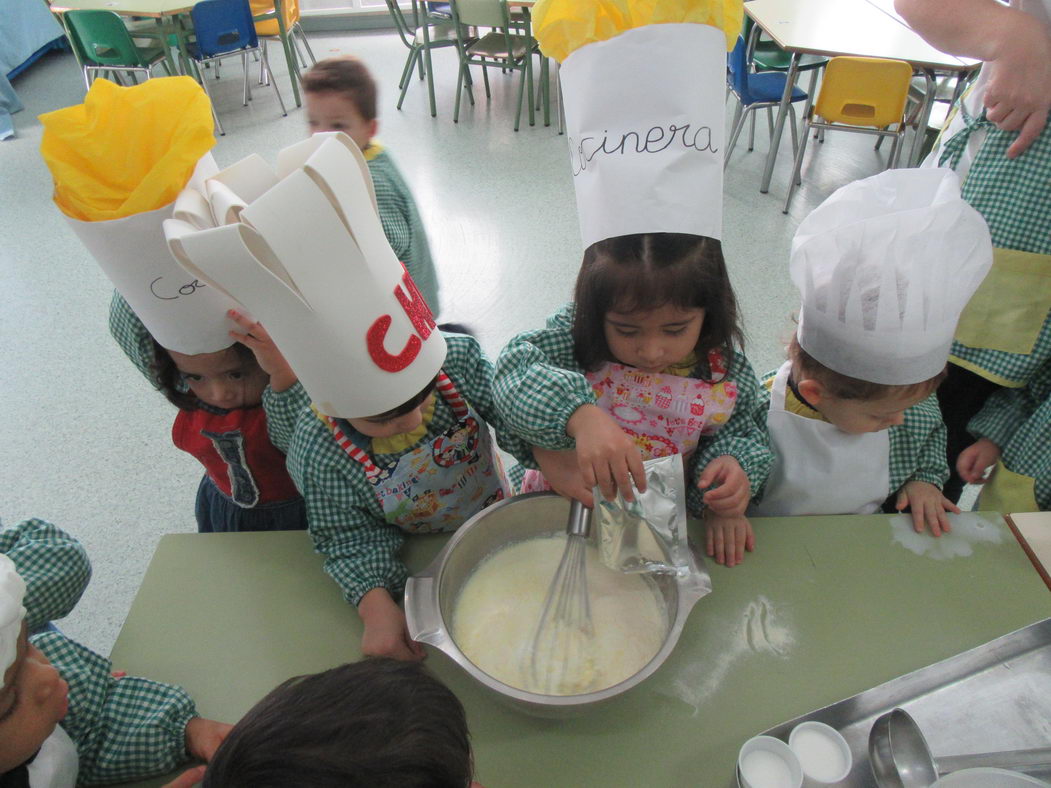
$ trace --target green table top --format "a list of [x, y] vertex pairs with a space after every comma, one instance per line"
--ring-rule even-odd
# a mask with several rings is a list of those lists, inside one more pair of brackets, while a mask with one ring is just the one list
[[[1051, 595], [999, 515], [967, 515], [957, 518], [954, 533], [939, 540], [912, 534], [906, 517], [885, 515], [756, 519], [757, 550], [732, 570], [709, 562], [714, 590], [694, 607], [675, 652], [654, 676], [622, 697], [569, 721], [531, 718], [502, 704], [439, 652], [432, 651], [427, 663], [464, 701], [472, 732], [478, 779], [487, 786], [731, 786], [737, 750], [745, 739], [782, 721], [827, 705], [1051, 615]], [[112, 654], [116, 669], [186, 686], [204, 716], [233, 722], [275, 685], [289, 676], [319, 671], [360, 657], [361, 621], [326, 575], [304, 532], [166, 535], [160, 542]], [[422, 569], [444, 544], [445, 536], [411, 537], [405, 557], [411, 569]], [[703, 545], [700, 523], [691, 523], [693, 540]]]

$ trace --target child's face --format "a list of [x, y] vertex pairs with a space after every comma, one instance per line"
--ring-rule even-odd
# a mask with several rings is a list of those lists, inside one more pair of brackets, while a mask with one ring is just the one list
[[365, 418], [352, 419], [348, 420], [352, 427], [365, 436], [373, 438], [387, 438], [411, 432], [422, 424], [424, 411], [429, 408], [435, 396], [431, 394], [416, 408], [406, 413], [391, 419]]
[[352, 100], [343, 94], [331, 91], [305, 93], [304, 97], [310, 133], [341, 131], [349, 135], [360, 149], [364, 150], [377, 131], [377, 119], [365, 120]]
[[605, 337], [611, 353], [620, 363], [638, 368], [647, 372], [656, 372], [684, 360], [694, 351], [703, 325], [704, 309], [682, 309], [673, 305], [665, 305], [656, 309], [626, 313], [608, 311], [605, 317]]
[[259, 406], [269, 378], [254, 360], [243, 358], [232, 347], [218, 352], [192, 355], [168, 351], [192, 392], [203, 402], [214, 407], [230, 409]]
[[0, 692], [0, 774], [20, 765], [37, 751], [68, 711], [68, 685], [40, 651], [28, 643], [26, 628], [23, 622], [15, 660], [4, 675], [3, 688]]
[[928, 393], [920, 393], [907, 396], [893, 395], [871, 400], [844, 399], [827, 396], [817, 398], [817, 402], [810, 402], [829, 422], [844, 432], [851, 434], [878, 432], [903, 423], [905, 411], [927, 398]]

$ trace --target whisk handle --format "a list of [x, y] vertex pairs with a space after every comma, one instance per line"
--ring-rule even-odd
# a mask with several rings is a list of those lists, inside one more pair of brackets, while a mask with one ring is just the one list
[[570, 513], [567, 523], [567, 534], [585, 537], [589, 537], [592, 517], [592, 511], [584, 506], [579, 500], [572, 499]]

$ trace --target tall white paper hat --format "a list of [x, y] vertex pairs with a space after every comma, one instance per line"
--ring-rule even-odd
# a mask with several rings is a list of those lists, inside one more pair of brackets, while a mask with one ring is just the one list
[[177, 205], [199, 205], [197, 213], [166, 221], [164, 229], [173, 254], [191, 274], [228, 294], [264, 324], [320, 411], [332, 417], [356, 418], [374, 416], [397, 407], [424, 389], [439, 371], [447, 348], [427, 305], [387, 241], [378, 216], [371, 179], [359, 148], [343, 133], [318, 134], [279, 153], [276, 171], [255, 154], [206, 181], [204, 191], [181, 194]]
[[563, 60], [560, 73], [578, 214], [584, 246], [612, 237], [636, 233], [673, 232], [721, 238], [727, 29], [732, 27], [734, 41], [741, 27], [741, 3], [688, 0], [664, 3], [633, 0], [541, 0], [534, 15], [536, 34], [544, 52]]
[[893, 169], [840, 188], [801, 222], [792, 243], [790, 275], [803, 296], [798, 328], [799, 345], [819, 362], [841, 374], [878, 384], [903, 385], [927, 381], [944, 369], [960, 313], [992, 265], [992, 244], [986, 221], [961, 198], [959, 178], [946, 168]]
[[5, 672], [14, 662], [17, 652], [17, 645], [26, 611], [22, 603], [25, 592], [25, 584], [18, 573], [14, 563], [7, 555], [0, 554], [0, 690], [4, 686], [3, 681]]

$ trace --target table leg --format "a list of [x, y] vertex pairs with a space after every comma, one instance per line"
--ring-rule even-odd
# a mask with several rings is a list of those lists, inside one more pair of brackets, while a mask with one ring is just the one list
[[292, 45], [289, 39], [289, 32], [286, 28], [282, 7], [282, 0], [273, 0], [279, 29], [279, 35], [285, 54], [291, 80], [293, 96], [297, 107], [302, 106], [299, 87], [300, 75], [296, 56], [292, 49]]
[[[430, 113], [432, 117], [436, 117], [436, 104], [434, 86], [434, 82], [429, 32], [429, 19], [426, 5], [423, 5], [420, 29], [423, 35], [423, 55], [425, 66], [429, 98]], [[462, 68], [462, 61], [458, 50], [458, 57]]]
[[187, 46], [188, 38], [192, 30], [192, 23], [186, 23], [189, 18], [188, 14], [182, 14], [171, 18], [171, 26], [170, 28], [176, 39], [178, 53], [179, 67], [177, 73], [192, 76], [193, 72], [190, 67], [190, 57]]
[[779, 106], [778, 113], [772, 137], [760, 190], [761, 193], [768, 193], [773, 170], [794, 85], [798, 71], [800, 54], [794, 51], [791, 56], [789, 68], [786, 75], [786, 81], [784, 91]]
[[937, 86], [934, 73], [931, 69], [923, 69], [926, 85], [926, 94], [917, 119], [917, 128], [906, 161], [906, 166], [911, 167], [917, 166], [931, 112]]

